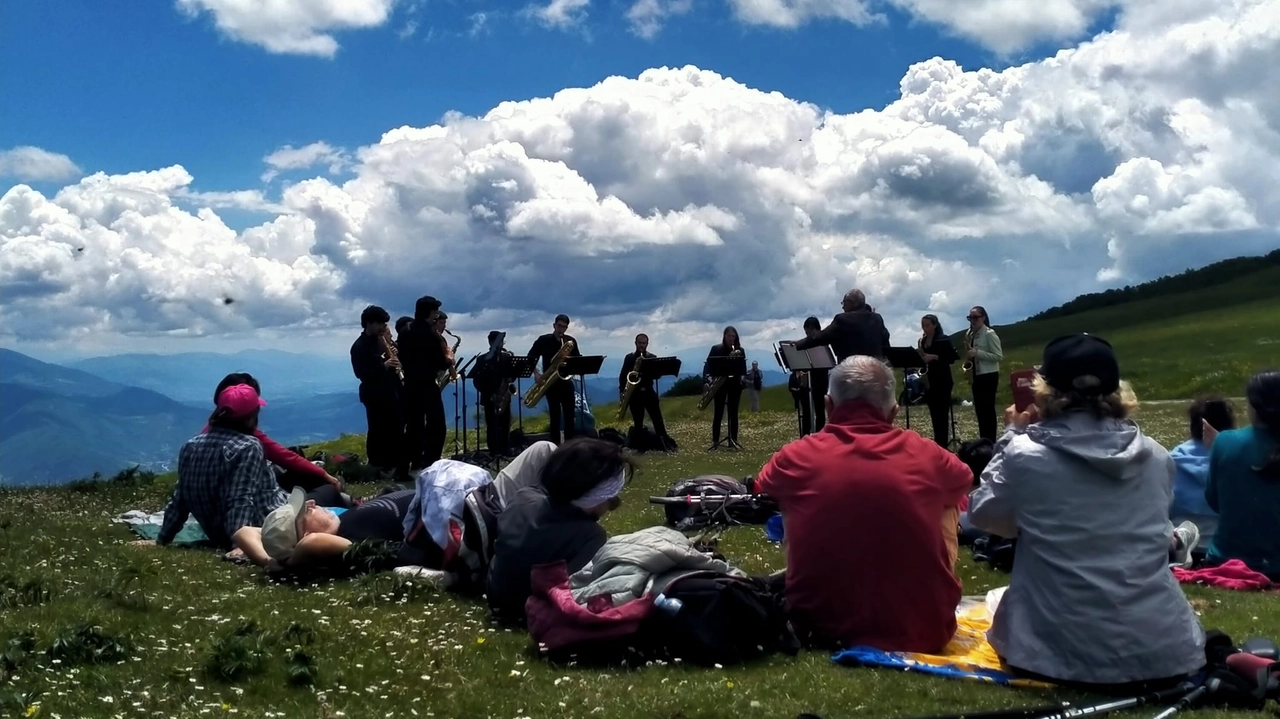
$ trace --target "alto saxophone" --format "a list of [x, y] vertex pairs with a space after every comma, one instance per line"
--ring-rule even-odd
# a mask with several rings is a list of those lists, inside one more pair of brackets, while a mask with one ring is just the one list
[[[929, 368], [927, 362], [917, 371], [917, 375], [927, 389], [929, 382], [928, 378]], [[917, 350], [923, 361], [925, 353], [923, 348], [924, 336], [922, 336], [918, 341]]]
[[[714, 397], [729, 378], [727, 377], [717, 377], [704, 391], [697, 405], [697, 410], [704, 410], [712, 401]], [[743, 357], [743, 350], [736, 348], [728, 356], [732, 358]]]
[[[438, 388], [442, 391], [448, 385], [458, 379], [456, 352], [461, 343], [461, 338], [446, 329], [442, 331], [456, 339], [451, 350], [455, 355], [455, 359], [451, 361], [451, 365], [449, 369], [443, 370], [437, 373], [436, 381]], [[442, 344], [445, 343], [443, 336], [441, 338]]]
[[974, 363], [973, 359], [967, 357], [968, 351], [972, 349], [974, 345], [974, 333], [972, 328], [966, 332], [965, 344], [966, 348], [966, 359], [962, 366], [962, 370], [967, 381], [972, 383], [974, 378]]
[[632, 397], [641, 380], [640, 371], [643, 359], [643, 355], [638, 353], [633, 368], [626, 376], [626, 388], [620, 400], [617, 419], [622, 419], [625, 415]]
[[524, 399], [524, 405], [528, 408], [533, 408], [542, 399], [553, 384], [560, 380], [568, 380], [569, 376], [560, 376], [560, 366], [574, 348], [574, 340], [565, 340], [560, 349], [536, 382], [530, 387]]
[[[398, 351], [388, 328], [384, 328], [381, 338], [385, 354], [388, 359], [398, 360]], [[403, 385], [405, 377], [402, 368], [397, 366], [395, 369], [399, 382]]]

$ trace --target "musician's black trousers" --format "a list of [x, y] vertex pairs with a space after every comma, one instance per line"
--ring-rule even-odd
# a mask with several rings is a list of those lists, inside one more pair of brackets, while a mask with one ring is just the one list
[[508, 450], [511, 419], [509, 399], [505, 409], [501, 403], [485, 402], [484, 407], [484, 415], [486, 427], [486, 442], [490, 454], [506, 456]]
[[994, 372], [974, 376], [972, 387], [972, 396], [975, 413], [979, 429], [979, 436], [993, 441], [997, 440], [997, 420], [996, 397], [999, 380], [999, 372]]
[[926, 402], [928, 406], [933, 430], [934, 442], [945, 449], [948, 445], [950, 440], [950, 411], [953, 385], [947, 384], [940, 386], [931, 383], [925, 393]]
[[798, 430], [801, 437], [809, 434], [813, 431], [812, 426], [812, 419], [810, 414], [811, 396], [809, 389], [802, 389], [801, 391], [792, 391], [793, 402], [795, 406], [798, 417]]
[[713, 443], [719, 443], [721, 435], [721, 423], [727, 407], [728, 413], [728, 438], [736, 443], [738, 436], [738, 423], [740, 400], [743, 389], [740, 384], [727, 382], [713, 398], [713, 420], [712, 435]]
[[405, 439], [406, 451], [410, 469], [419, 469], [427, 467], [440, 459], [442, 455], [447, 431], [442, 393], [434, 383], [429, 383], [424, 386], [418, 387], [406, 388], [405, 415]]
[[408, 464], [404, 450], [405, 425], [399, 403], [394, 400], [364, 402], [368, 429], [366, 437], [366, 457], [369, 465], [399, 474], [408, 469]]
[[666, 437], [665, 425], [661, 413], [659, 395], [655, 392], [637, 388], [630, 401], [629, 408], [632, 418], [634, 427], [639, 428], [643, 426], [646, 411], [653, 423], [655, 433], [660, 437]]
[[828, 388], [824, 382], [821, 386], [810, 386], [810, 402], [813, 414], [813, 431], [820, 431], [825, 425], [825, 398]]
[[[548, 417], [550, 424], [550, 431], [551, 441], [558, 445], [576, 436], [575, 419], [575, 399], [572, 381], [558, 380], [545, 396], [548, 406]], [[561, 431], [562, 417], [564, 425], [563, 436]]]

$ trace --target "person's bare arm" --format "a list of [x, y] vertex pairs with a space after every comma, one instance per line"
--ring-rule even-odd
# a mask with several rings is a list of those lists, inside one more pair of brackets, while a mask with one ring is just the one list
[[332, 534], [316, 533], [305, 536], [298, 542], [292, 555], [287, 562], [287, 566], [298, 566], [326, 561], [338, 557], [352, 545], [351, 540]]
[[232, 544], [244, 554], [255, 565], [271, 568], [277, 563], [267, 554], [263, 546], [261, 536], [261, 527], [244, 526], [232, 535]]

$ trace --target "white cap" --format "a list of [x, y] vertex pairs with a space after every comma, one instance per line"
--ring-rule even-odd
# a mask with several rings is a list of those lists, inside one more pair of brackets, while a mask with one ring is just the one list
[[268, 555], [280, 562], [287, 561], [291, 556], [299, 540], [297, 528], [297, 521], [306, 502], [306, 492], [300, 487], [294, 487], [287, 502], [268, 514], [263, 523], [261, 537], [263, 546]]

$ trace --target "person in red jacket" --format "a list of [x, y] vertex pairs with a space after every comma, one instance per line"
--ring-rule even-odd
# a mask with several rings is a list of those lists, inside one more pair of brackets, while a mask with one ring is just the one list
[[[256, 427], [253, 435], [261, 442], [266, 460], [270, 463], [280, 467], [299, 480], [295, 483], [283, 488], [288, 492], [294, 486], [301, 486], [308, 491], [313, 490], [327, 483], [340, 490], [342, 489], [341, 481], [327, 472], [323, 467], [308, 460], [303, 456], [281, 445], [270, 438], [261, 428]], [[233, 373], [226, 376], [218, 385], [214, 394], [215, 405], [222, 391], [234, 385], [247, 384], [260, 394], [261, 390], [258, 381], [249, 373]], [[207, 424], [201, 433], [207, 432], [209, 428]]]
[[786, 557], [785, 598], [794, 626], [812, 647], [830, 649], [865, 645], [883, 650], [937, 653], [952, 639], [956, 629], [955, 610], [961, 598], [961, 583], [954, 574], [949, 544], [954, 542], [955, 524], [951, 524], [949, 538], [943, 522], [954, 517], [972, 486], [972, 472], [957, 456], [916, 433], [893, 426], [898, 411], [893, 370], [875, 357], [856, 355], [845, 359], [830, 372], [828, 394], [823, 398], [830, 418], [822, 430], [785, 445], [768, 461], [756, 478], [755, 490], [776, 499], [783, 519]]

